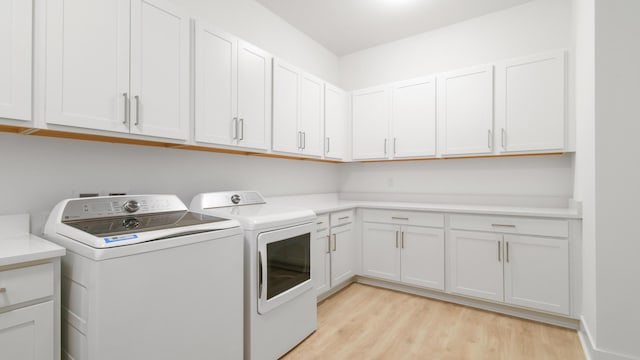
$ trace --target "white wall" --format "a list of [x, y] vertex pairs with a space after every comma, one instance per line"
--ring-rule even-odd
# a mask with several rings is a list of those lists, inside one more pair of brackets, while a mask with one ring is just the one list
[[361, 193], [369, 198], [391, 193], [401, 200], [408, 200], [418, 194], [420, 199], [431, 201], [470, 203], [511, 204], [543, 206], [567, 206], [567, 200], [572, 196], [573, 178], [572, 155], [558, 156], [526, 157], [412, 161], [369, 163], [355, 163], [343, 165], [340, 171], [340, 191], [348, 193]]
[[325, 80], [335, 84], [339, 82], [338, 60], [337, 56], [324, 47], [271, 12], [260, 4], [253, 0], [174, 0], [193, 16], [208, 22], [249, 42]]
[[640, 242], [637, 223], [639, 215], [640, 193], [640, 169], [638, 157], [638, 137], [640, 133], [640, 43], [637, 39], [640, 35], [640, 0], [595, 0], [595, 7], [595, 95], [595, 194], [597, 207], [596, 220], [596, 266], [597, 346], [603, 350], [640, 359], [640, 282], [638, 278], [640, 274]]
[[582, 240], [582, 273], [583, 279], [582, 290], [582, 302], [583, 326], [595, 342], [597, 335], [596, 308], [596, 241], [595, 224], [596, 212], [595, 189], [595, 53], [595, 0], [574, 0], [574, 18], [573, 22], [575, 47], [576, 105], [576, 135], [575, 175], [574, 198], [582, 203], [583, 217]]
[[404, 39], [351, 54], [340, 58], [341, 85], [348, 90], [352, 90], [436, 73], [545, 51], [571, 47], [571, 0], [536, 0], [522, 5], [462, 22]]
[[58, 201], [75, 196], [82, 192], [99, 192], [104, 195], [110, 192], [177, 194], [188, 205], [192, 197], [200, 192], [231, 190], [257, 190], [268, 196], [295, 194], [337, 192], [338, 165], [314, 162], [232, 155], [174, 149], [51, 138], [0, 133], [0, 214], [30, 213], [32, 217], [32, 232], [40, 233], [46, 215]]

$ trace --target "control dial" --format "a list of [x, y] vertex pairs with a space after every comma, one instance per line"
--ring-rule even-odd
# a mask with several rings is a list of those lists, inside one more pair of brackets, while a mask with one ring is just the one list
[[241, 199], [240, 195], [236, 194], [235, 194], [231, 196], [231, 199], [232, 203], [237, 205], [241, 200]]
[[123, 208], [126, 212], [133, 213], [139, 210], [140, 209], [140, 205], [138, 201], [132, 200], [128, 200], [123, 206]]

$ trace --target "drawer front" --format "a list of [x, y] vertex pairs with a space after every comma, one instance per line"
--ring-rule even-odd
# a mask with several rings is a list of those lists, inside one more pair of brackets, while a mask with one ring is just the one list
[[0, 271], [0, 307], [10, 306], [28, 301], [35, 300], [53, 295], [53, 287], [54, 279], [52, 262], [44, 264]]
[[339, 226], [345, 224], [352, 223], [354, 218], [354, 211], [352, 210], [346, 210], [348, 211], [343, 211], [332, 213], [331, 212], [330, 222], [332, 227]]
[[453, 229], [505, 233], [558, 237], [569, 237], [569, 222], [566, 220], [544, 219], [512, 217], [488, 216], [460, 215], [451, 215], [449, 228]]
[[410, 211], [375, 210], [373, 209], [365, 209], [363, 212], [363, 222], [388, 223], [405, 225], [421, 226], [443, 228], [444, 226], [444, 214]]
[[316, 232], [320, 232], [329, 228], [329, 217], [328, 213], [323, 215], [318, 215], [316, 221]]

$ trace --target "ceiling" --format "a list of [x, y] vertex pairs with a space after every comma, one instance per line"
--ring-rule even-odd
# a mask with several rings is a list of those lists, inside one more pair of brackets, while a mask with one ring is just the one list
[[371, 47], [486, 14], [527, 2], [532, 0], [255, 0], [339, 56], [348, 54]]

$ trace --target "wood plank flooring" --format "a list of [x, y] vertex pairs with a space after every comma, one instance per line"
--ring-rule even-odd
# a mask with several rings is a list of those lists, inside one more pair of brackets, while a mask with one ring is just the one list
[[312, 359], [490, 359], [516, 360], [521, 359], [555, 359], [568, 360], [585, 358], [576, 331], [484, 311], [449, 303], [360, 284], [353, 284], [320, 304], [318, 310], [318, 330], [294, 349], [284, 356], [283, 360]]

